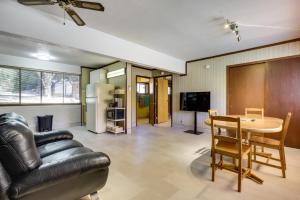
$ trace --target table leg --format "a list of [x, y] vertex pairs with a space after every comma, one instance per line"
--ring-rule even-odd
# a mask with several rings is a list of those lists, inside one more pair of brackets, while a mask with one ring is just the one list
[[248, 131], [246, 137], [246, 141], [244, 141], [248, 144], [250, 144], [251, 132]]

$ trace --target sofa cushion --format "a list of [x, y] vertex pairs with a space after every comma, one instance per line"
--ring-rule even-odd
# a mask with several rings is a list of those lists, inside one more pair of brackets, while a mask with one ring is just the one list
[[64, 150], [73, 148], [78, 147], [82, 147], [83, 145], [77, 141], [75, 140], [60, 140], [62, 141], [58, 141], [46, 144], [39, 146], [38, 147], [38, 152], [40, 153], [40, 157], [42, 158], [56, 153]]
[[78, 155], [80, 155], [91, 152], [93, 151], [88, 148], [84, 147], [77, 147], [75, 148], [67, 149], [50, 155], [42, 158], [42, 165], [48, 164], [53, 162], [57, 162], [63, 160], [65, 160], [69, 158]]
[[32, 131], [23, 123], [15, 120], [10, 120], [0, 124], [0, 161], [11, 177], [15, 177], [15, 176], [23, 174], [29, 171], [38, 167], [41, 163], [41, 159], [36, 147]]

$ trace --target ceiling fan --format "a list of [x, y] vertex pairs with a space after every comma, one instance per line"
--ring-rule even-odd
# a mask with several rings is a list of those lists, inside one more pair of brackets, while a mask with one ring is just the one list
[[81, 18], [71, 7], [72, 6], [74, 7], [88, 9], [98, 11], [104, 11], [104, 8], [102, 4], [96, 2], [92, 2], [77, 0], [18, 0], [18, 2], [22, 4], [27, 6], [42, 5], [51, 5], [58, 4], [64, 11], [68, 13], [68, 14], [72, 19], [78, 26], [83, 26], [86, 24], [85, 23]]

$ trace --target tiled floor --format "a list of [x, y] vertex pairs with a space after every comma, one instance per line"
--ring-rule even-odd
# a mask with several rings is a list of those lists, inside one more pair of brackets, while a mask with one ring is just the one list
[[247, 179], [243, 180], [242, 185], [242, 193], [237, 193], [237, 175], [230, 172], [217, 170], [216, 181], [211, 183], [210, 154], [208, 149], [210, 145], [210, 136], [208, 133], [198, 136], [183, 133], [183, 130], [176, 128], [153, 127], [146, 125], [134, 129], [132, 135], [117, 135], [104, 134], [96, 135], [85, 130], [83, 126], [70, 129], [75, 133], [75, 138], [87, 146], [96, 151], [102, 151], [108, 154], [112, 160], [109, 177], [107, 184], [99, 193], [102, 200], [211, 200], [233, 200], [237, 199], [248, 200], [258, 200], [262, 199], [281, 200], [300, 200], [300, 150], [288, 148], [286, 148], [287, 162], [287, 179], [282, 179], [280, 170], [254, 164], [253, 170], [257, 175], [265, 180], [262, 186]]

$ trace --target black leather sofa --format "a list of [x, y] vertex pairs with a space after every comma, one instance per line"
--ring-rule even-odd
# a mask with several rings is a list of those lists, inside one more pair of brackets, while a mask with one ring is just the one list
[[77, 141], [73, 139], [73, 135], [68, 131], [54, 131], [50, 132], [33, 134], [26, 121], [23, 117], [14, 113], [8, 113], [0, 115], [0, 200], [16, 199], [21, 200], [76, 200], [84, 196], [91, 194], [93, 199], [97, 199], [96, 192], [102, 188], [106, 183], [109, 171], [110, 159], [106, 154], [90, 150]]

